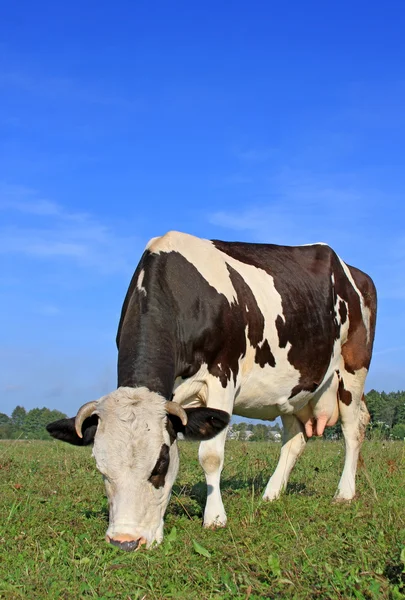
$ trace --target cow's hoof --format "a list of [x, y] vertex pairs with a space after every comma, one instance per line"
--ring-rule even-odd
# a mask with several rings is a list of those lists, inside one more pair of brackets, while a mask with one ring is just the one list
[[269, 493], [271, 494], [266, 495], [268, 494], [262, 496], [262, 500], [265, 502], [272, 502], [278, 500], [280, 496], [280, 493]]
[[227, 522], [226, 518], [225, 520], [214, 519], [216, 520], [209, 522], [204, 522], [203, 524], [203, 528], [213, 530], [226, 527]]
[[355, 500], [356, 498], [356, 496], [349, 498], [344, 497], [340, 496], [336, 496], [332, 499], [332, 503], [335, 504], [349, 504]]

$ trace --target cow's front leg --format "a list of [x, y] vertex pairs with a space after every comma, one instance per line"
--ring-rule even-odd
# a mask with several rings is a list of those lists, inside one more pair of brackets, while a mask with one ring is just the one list
[[211, 527], [225, 527], [227, 519], [221, 496], [220, 485], [220, 479], [224, 461], [224, 450], [227, 428], [211, 440], [202, 442], [199, 449], [199, 461], [205, 473], [207, 488], [207, 498], [204, 516], [203, 526], [208, 528]]

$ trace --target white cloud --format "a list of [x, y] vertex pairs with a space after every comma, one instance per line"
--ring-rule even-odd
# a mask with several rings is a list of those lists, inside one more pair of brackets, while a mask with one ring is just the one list
[[291, 217], [288, 210], [277, 203], [265, 207], [261, 206], [254, 208], [250, 208], [237, 214], [225, 211], [219, 211], [213, 214], [209, 217], [209, 221], [213, 224], [228, 229], [240, 232], [249, 232], [256, 241], [265, 241], [275, 243], [287, 243], [286, 240], [290, 240], [290, 243], [300, 243], [292, 241], [302, 239], [302, 231], [300, 231], [299, 224], [295, 224]]
[[101, 272], [127, 272], [133, 265], [128, 264], [128, 257], [134, 254], [132, 250], [137, 244], [136, 238], [106, 225], [91, 214], [71, 211], [54, 202], [42, 198], [33, 190], [18, 186], [4, 186], [0, 187], [0, 207], [6, 215], [8, 223], [0, 227], [0, 254], [21, 255], [31, 258], [44, 260], [59, 259], [73, 260], [79, 266], [94, 268]]
[[[61, 216], [61, 208], [56, 204], [46, 200], [37, 199], [31, 202], [6, 201], [2, 201], [0, 205], [0, 209], [5, 210], [12, 210], [23, 213], [41, 216]], [[0, 187], [0, 196], [2, 195]]]
[[7, 393], [18, 392], [22, 391], [24, 388], [24, 386], [17, 384], [6, 384], [3, 388], [3, 392]]
[[328, 243], [348, 262], [356, 265], [370, 273], [375, 281], [380, 299], [385, 298], [401, 300], [405, 299], [405, 238], [398, 233], [398, 198], [383, 193], [377, 189], [370, 189], [364, 184], [354, 182], [350, 175], [316, 175], [286, 168], [276, 176], [261, 179], [257, 186], [262, 189], [246, 200], [245, 209], [233, 210], [220, 210], [207, 216], [210, 223], [232, 232], [234, 238], [270, 243], [295, 245], [318, 242]]
[[[296, 244], [320, 241], [332, 243], [335, 238], [344, 239], [352, 232], [357, 218], [364, 217], [362, 210], [363, 199], [360, 193], [350, 188], [336, 187], [325, 181], [285, 170], [285, 172], [262, 185], [269, 191], [260, 193], [259, 199], [247, 198], [246, 202], [247, 208], [238, 212], [228, 211], [218, 211], [208, 216], [209, 223], [231, 230], [246, 232], [256, 241], [284, 244]], [[349, 211], [352, 227], [347, 228], [347, 219]]]

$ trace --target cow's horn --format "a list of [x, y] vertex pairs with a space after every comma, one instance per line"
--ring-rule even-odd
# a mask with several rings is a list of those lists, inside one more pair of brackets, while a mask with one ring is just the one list
[[97, 406], [97, 401], [92, 401], [83, 405], [78, 411], [75, 420], [75, 429], [77, 434], [81, 439], [83, 436], [82, 431], [82, 427], [84, 420], [92, 415], [95, 410]]
[[188, 419], [186, 411], [177, 403], [173, 401], [169, 401], [165, 403], [165, 408], [167, 413], [174, 415], [180, 418], [181, 422], [185, 427], [187, 425]]

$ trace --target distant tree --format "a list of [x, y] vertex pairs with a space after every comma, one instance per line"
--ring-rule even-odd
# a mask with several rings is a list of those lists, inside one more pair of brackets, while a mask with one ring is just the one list
[[42, 413], [42, 409], [36, 408], [29, 411], [26, 416], [24, 427], [24, 432], [27, 434], [33, 434], [40, 430], [42, 423], [41, 419]]
[[368, 393], [366, 394], [365, 399], [368, 411], [370, 415], [370, 419], [372, 423], [377, 422], [380, 418], [380, 413], [382, 401], [381, 394], [377, 391], [373, 389]]
[[11, 420], [9, 416], [3, 413], [0, 413], [0, 426], [3, 425], [7, 425], [11, 423]]
[[405, 392], [398, 392], [398, 394], [396, 400], [394, 419], [394, 426], [401, 423], [405, 424]]
[[340, 439], [343, 435], [340, 421], [333, 426], [325, 428], [324, 435], [325, 438], [331, 440]]
[[268, 439], [268, 429], [266, 425], [264, 424], [257, 424], [252, 427], [253, 434], [250, 438], [251, 441], [264, 441]]
[[382, 399], [382, 405], [380, 413], [380, 421], [381, 421], [390, 428], [393, 426], [394, 422], [396, 405], [398, 399], [395, 393], [391, 393], [387, 394], [384, 392], [381, 393]]
[[57, 410], [51, 410], [47, 408], [35, 408], [27, 412], [23, 406], [17, 406], [12, 413], [11, 418], [4, 413], [0, 413], [0, 439], [13, 439], [18, 438], [27, 439], [50, 439], [49, 435], [46, 430], [46, 425], [51, 422], [59, 419], [66, 418], [65, 414]]
[[398, 424], [405, 423], [405, 391], [400, 391], [387, 393], [371, 390], [366, 396], [366, 403], [370, 416], [369, 435], [378, 439], [388, 439], [391, 435], [393, 428]]
[[48, 423], [59, 419], [66, 418], [65, 414], [56, 410], [50, 410], [44, 407], [43, 409], [35, 408], [31, 410], [26, 414], [25, 423], [23, 429], [24, 434], [29, 438], [42, 439], [48, 439], [49, 435], [45, 428]]
[[398, 423], [392, 428], [391, 433], [391, 435], [393, 439], [401, 440], [405, 440], [405, 423]]
[[25, 408], [21, 406], [17, 406], [13, 411], [11, 416], [11, 420], [13, 425], [16, 429], [20, 429], [22, 430], [25, 424], [26, 416], [27, 414]]
[[238, 433], [237, 439], [241, 441], [245, 441], [247, 436], [246, 435], [246, 431], [248, 428], [248, 424], [245, 422], [241, 422], [239, 423], [235, 423], [232, 427], [233, 431]]
[[0, 423], [0, 439], [12, 439], [14, 431], [10, 418], [8, 423], [4, 422]]

